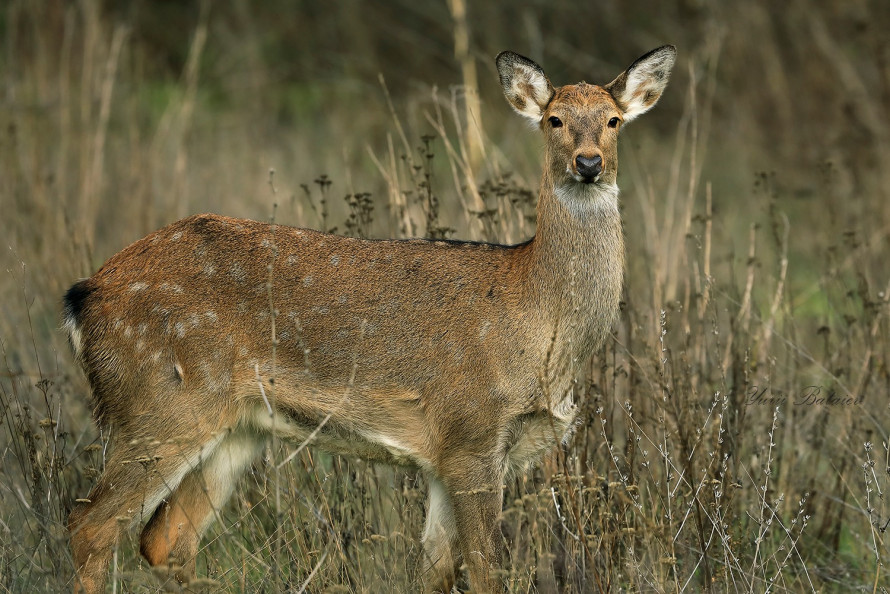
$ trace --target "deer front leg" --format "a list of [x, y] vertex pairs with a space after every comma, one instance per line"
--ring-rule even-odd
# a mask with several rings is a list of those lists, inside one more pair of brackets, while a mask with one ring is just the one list
[[503, 537], [501, 533], [500, 523], [503, 501], [503, 469], [492, 467], [479, 469], [479, 460], [463, 465], [463, 470], [453, 473], [446, 480], [456, 526], [458, 550], [468, 570], [469, 580], [473, 592], [503, 592], [504, 582], [501, 571], [503, 552]]
[[460, 553], [457, 546], [457, 531], [451, 499], [445, 487], [437, 477], [428, 474], [429, 492], [427, 506], [427, 514], [423, 540], [424, 551], [423, 576], [424, 592], [436, 594], [447, 594], [451, 591], [460, 562]]

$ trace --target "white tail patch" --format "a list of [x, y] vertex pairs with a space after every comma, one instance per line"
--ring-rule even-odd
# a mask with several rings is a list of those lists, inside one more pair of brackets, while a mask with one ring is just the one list
[[82, 343], [82, 332], [72, 312], [66, 310], [62, 328], [68, 335], [70, 345], [75, 357], [78, 362], [82, 361], [83, 344]]

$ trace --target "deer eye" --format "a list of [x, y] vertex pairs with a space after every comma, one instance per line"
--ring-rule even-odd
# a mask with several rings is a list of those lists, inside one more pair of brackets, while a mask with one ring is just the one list
[[558, 128], [563, 126], [562, 122], [559, 118], [555, 116], [550, 116], [548, 120], [553, 128]]
[[618, 125], [620, 121], [618, 117], [612, 117], [608, 122], [608, 126], [611, 128], [617, 128]]

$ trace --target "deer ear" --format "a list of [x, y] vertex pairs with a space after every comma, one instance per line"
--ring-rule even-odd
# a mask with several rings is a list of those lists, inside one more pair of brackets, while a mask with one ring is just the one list
[[667, 84], [676, 56], [676, 47], [668, 45], [655, 49], [636, 60], [629, 68], [604, 88], [610, 92], [620, 108], [624, 113], [624, 120], [629, 121], [647, 111], [657, 102]]
[[554, 95], [554, 89], [541, 67], [531, 60], [513, 52], [505, 51], [497, 56], [496, 63], [504, 93], [508, 101], [518, 113], [536, 122], [540, 122], [543, 116], [544, 110]]

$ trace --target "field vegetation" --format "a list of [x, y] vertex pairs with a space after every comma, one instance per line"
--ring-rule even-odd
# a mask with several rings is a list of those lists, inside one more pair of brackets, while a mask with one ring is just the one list
[[[65, 525], [68, 512], [104, 468], [105, 438], [92, 422], [87, 385], [59, 329], [61, 295], [77, 279], [91, 275], [109, 256], [151, 231], [191, 213], [212, 212], [369, 237], [434, 236], [510, 243], [533, 235], [541, 141], [511, 110], [501, 95], [493, 59], [504, 48], [528, 55], [544, 66], [554, 83], [607, 82], [643, 52], [668, 42], [677, 45], [680, 59], [659, 106], [622, 132], [619, 184], [627, 245], [627, 278], [620, 320], [578, 384], [582, 423], [572, 439], [525, 475], [509, 478], [502, 523], [508, 553], [504, 576], [510, 592], [888, 592], [890, 577], [890, 142], [890, 3], [874, 1], [595, 2], [354, 0], [233, 2], [7, 0], [0, 9], [0, 592], [59, 592], [71, 588], [73, 569]], [[194, 591], [265, 592], [416, 592], [425, 489], [421, 475], [350, 459], [271, 442], [203, 542]], [[110, 591], [156, 592], [164, 581], [139, 556], [135, 532], [116, 549]]]

